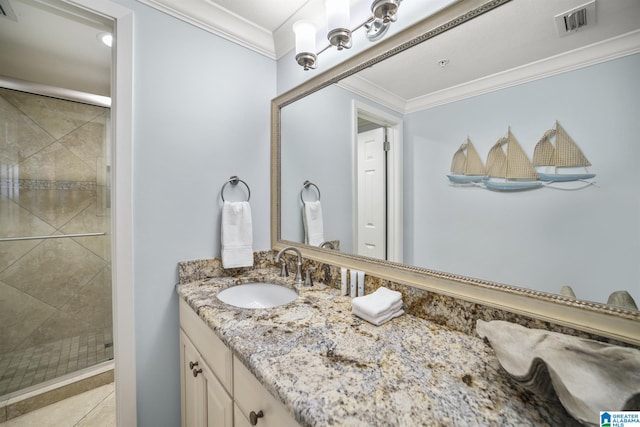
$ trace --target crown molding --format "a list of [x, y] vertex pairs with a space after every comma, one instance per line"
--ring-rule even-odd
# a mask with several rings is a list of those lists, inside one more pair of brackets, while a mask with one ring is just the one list
[[356, 74], [354, 74], [338, 82], [337, 86], [354, 93], [401, 114], [405, 113], [406, 105], [406, 100], [403, 98], [387, 90]]
[[640, 29], [613, 38], [518, 67], [412, 99], [405, 99], [390, 92], [362, 77], [355, 74], [337, 83], [340, 87], [402, 114], [408, 114], [499, 90], [589, 66], [640, 52]]
[[404, 110], [405, 115], [411, 113], [491, 92], [570, 71], [582, 68], [640, 52], [640, 29], [625, 34], [577, 49], [495, 74], [479, 79], [419, 97], [407, 100]]
[[273, 35], [270, 31], [258, 26], [244, 18], [227, 10], [210, 1], [184, 0], [168, 4], [162, 0], [138, 0], [139, 2], [209, 32], [261, 54], [271, 59], [276, 59]]

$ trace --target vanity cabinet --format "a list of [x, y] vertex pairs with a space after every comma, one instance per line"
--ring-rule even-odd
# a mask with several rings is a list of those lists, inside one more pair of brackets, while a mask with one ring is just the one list
[[182, 407], [182, 427], [193, 426], [208, 426], [233, 427], [233, 401], [212, 370], [182, 330], [180, 334], [181, 356]]
[[203, 426], [212, 426], [233, 427], [233, 389], [232, 368], [233, 358], [230, 350], [225, 346], [184, 301], [180, 300], [180, 345], [182, 427]]
[[234, 426], [285, 427], [298, 425], [282, 403], [273, 397], [240, 361], [236, 359], [225, 345], [194, 312], [184, 300], [180, 299], [180, 342], [182, 427], [218, 426], [229, 427]]
[[[235, 419], [235, 426], [246, 426], [257, 425], [263, 427], [290, 427], [299, 426], [289, 413], [283, 404], [274, 398], [239, 360], [234, 360], [234, 373], [233, 377], [234, 381], [235, 399], [234, 409]], [[258, 423], [256, 424], [251, 423], [252, 418]]]

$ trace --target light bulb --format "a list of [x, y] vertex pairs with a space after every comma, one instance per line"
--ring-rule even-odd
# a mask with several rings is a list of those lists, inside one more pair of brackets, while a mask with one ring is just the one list
[[112, 47], [113, 41], [113, 35], [110, 33], [102, 32], [104, 33], [99, 33], [97, 36], [98, 40], [102, 42], [104, 44], [109, 47]]
[[350, 8], [349, 0], [325, 0], [325, 9], [327, 20], [327, 27], [328, 31], [327, 38], [332, 46], [336, 46], [338, 50], [347, 49], [351, 47], [351, 32], [349, 28], [350, 24]]
[[305, 71], [314, 67], [317, 59], [316, 53], [316, 29], [314, 24], [309, 21], [298, 21], [292, 26], [295, 36], [295, 45], [296, 61], [303, 67]]
[[329, 31], [337, 29], [349, 29], [350, 23], [350, 8], [349, 0], [325, 0], [325, 10], [327, 21], [327, 27]]
[[313, 23], [309, 21], [299, 21], [293, 24], [293, 29], [295, 36], [295, 50], [296, 54], [303, 53], [316, 53], [316, 29]]

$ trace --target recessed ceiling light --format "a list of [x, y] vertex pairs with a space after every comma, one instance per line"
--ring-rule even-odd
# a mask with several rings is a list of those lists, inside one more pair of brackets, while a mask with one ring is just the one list
[[113, 35], [110, 33], [103, 32], [98, 34], [97, 35], [97, 39], [107, 46], [112, 48], [113, 40]]

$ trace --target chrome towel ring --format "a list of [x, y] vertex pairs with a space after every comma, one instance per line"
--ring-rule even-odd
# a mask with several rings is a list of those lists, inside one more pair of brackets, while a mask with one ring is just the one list
[[303, 198], [303, 191], [311, 186], [315, 187], [318, 196], [317, 201], [320, 201], [321, 197], [320, 191], [317, 185], [307, 180], [305, 180], [303, 184], [303, 188], [300, 191], [300, 198], [303, 203], [306, 201]]
[[232, 176], [227, 180], [222, 187], [221, 192], [221, 197], [223, 202], [225, 202], [224, 193], [225, 187], [229, 184], [236, 185], [240, 182], [245, 185], [246, 189], [247, 187], [248, 194], [246, 202], [250, 200], [251, 192], [249, 187], [246, 182], [242, 180], [237, 176]]

